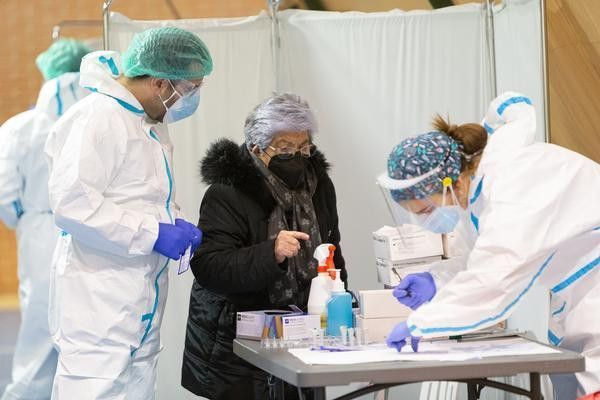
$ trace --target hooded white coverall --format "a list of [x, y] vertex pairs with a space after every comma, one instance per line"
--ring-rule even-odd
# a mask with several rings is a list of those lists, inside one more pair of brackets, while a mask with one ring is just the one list
[[[534, 142], [536, 116], [530, 100], [516, 93], [505, 93], [493, 101], [484, 121], [489, 137], [478, 168], [471, 181], [468, 211], [476, 240], [466, 260], [466, 265], [452, 277], [447, 271], [432, 269], [438, 291], [434, 298], [411, 314], [407, 322], [413, 336], [430, 337], [461, 334], [493, 325], [509, 317], [532, 286], [540, 284], [550, 288], [551, 304], [548, 338], [552, 344], [582, 353], [586, 358], [586, 372], [562, 377], [560, 385], [556, 376], [552, 378], [560, 399], [575, 399], [575, 385], [579, 396], [600, 390], [600, 259], [600, 165], [576, 153], [552, 144]], [[566, 382], [572, 383], [569, 390]]]
[[95, 92], [69, 110], [55, 125], [46, 144], [50, 167], [49, 193], [56, 224], [62, 229], [53, 260], [54, 276], [51, 288], [50, 319], [51, 332], [59, 353], [58, 363], [52, 395], [52, 399], [154, 399], [156, 367], [160, 346], [159, 332], [168, 289], [168, 259], [152, 250], [158, 235], [158, 222], [172, 223], [178, 215], [178, 208], [174, 203], [174, 191], [172, 175], [172, 148], [166, 125], [150, 119], [134, 96], [115, 80], [121, 73], [119, 53], [102, 51], [85, 55], [81, 67], [81, 85]]
[[48, 299], [52, 256], [59, 233], [54, 224], [48, 200], [48, 171], [44, 153], [44, 144], [52, 125], [69, 107], [90, 92], [78, 86], [79, 72], [64, 74], [48, 81], [42, 86], [34, 109], [22, 113], [8, 120], [0, 129], [0, 219], [11, 228], [16, 228], [18, 251], [18, 268], [21, 323], [13, 360], [12, 379], [2, 396], [2, 400], [19, 399], [49, 399], [56, 367], [57, 357], [48, 328]]

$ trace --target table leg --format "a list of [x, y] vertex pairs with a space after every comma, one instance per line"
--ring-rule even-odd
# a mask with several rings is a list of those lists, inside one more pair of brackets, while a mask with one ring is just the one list
[[479, 397], [478, 392], [478, 385], [475, 383], [467, 383], [468, 399], [469, 400], [478, 400]]
[[531, 399], [534, 400], [543, 400], [543, 396], [541, 390], [541, 381], [540, 374], [538, 373], [530, 373], [530, 385]]
[[326, 388], [324, 387], [315, 387], [317, 388], [313, 388], [313, 390], [314, 400], [326, 400]]

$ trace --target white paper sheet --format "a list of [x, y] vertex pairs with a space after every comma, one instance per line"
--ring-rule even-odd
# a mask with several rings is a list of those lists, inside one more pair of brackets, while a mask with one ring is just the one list
[[365, 363], [393, 361], [460, 361], [498, 356], [509, 356], [557, 353], [557, 350], [519, 338], [512, 338], [499, 340], [468, 342], [445, 341], [431, 342], [421, 342], [418, 353], [413, 352], [410, 346], [406, 346], [401, 353], [393, 349], [388, 348], [383, 344], [366, 345], [364, 350], [339, 352], [319, 351], [308, 349], [290, 349], [289, 352], [307, 364], [343, 365]]
[[178, 275], [182, 274], [188, 270], [190, 266], [191, 256], [191, 244], [186, 250], [186, 251], [182, 257], [180, 258], [180, 262], [178, 270]]

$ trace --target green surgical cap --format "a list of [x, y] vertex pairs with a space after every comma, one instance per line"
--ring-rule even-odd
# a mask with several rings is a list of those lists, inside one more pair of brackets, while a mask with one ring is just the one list
[[46, 51], [38, 55], [36, 62], [38, 68], [46, 80], [52, 79], [69, 72], [77, 72], [80, 70], [81, 58], [91, 51], [83, 42], [73, 39], [60, 39], [52, 44]]
[[211, 73], [213, 65], [209, 50], [201, 39], [196, 35], [188, 31], [174, 27], [160, 27], [146, 30], [135, 35], [128, 48], [123, 55], [122, 62], [125, 76], [130, 77], [142, 76], [146, 75], [157, 78], [180, 80], [188, 80], [199, 79]]

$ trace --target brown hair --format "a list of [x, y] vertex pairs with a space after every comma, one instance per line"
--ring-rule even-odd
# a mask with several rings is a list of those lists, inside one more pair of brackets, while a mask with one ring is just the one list
[[455, 140], [462, 145], [461, 164], [461, 172], [473, 173], [476, 169], [483, 151], [487, 143], [488, 135], [484, 127], [476, 123], [470, 123], [459, 125], [455, 125], [450, 123], [449, 119], [445, 119], [437, 114], [433, 120], [432, 125], [435, 130], [443, 132]]

